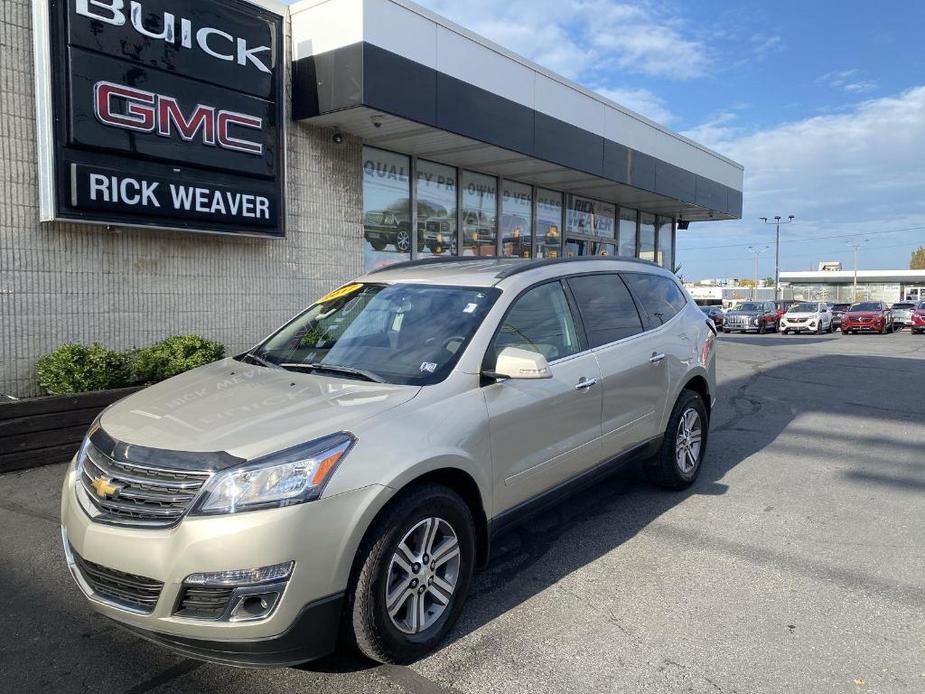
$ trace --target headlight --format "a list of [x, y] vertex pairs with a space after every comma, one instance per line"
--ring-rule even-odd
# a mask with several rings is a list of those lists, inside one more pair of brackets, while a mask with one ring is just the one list
[[751, 319], [753, 320], [751, 321], [753, 325], [758, 325], [759, 321], [760, 320], [756, 317]]
[[101, 415], [98, 415], [89, 428], [81, 443], [76, 456], [76, 478], [78, 483], [88, 456], [88, 449], [91, 444], [90, 441], [91, 437], [99, 427], [99, 422]]
[[209, 484], [191, 515], [214, 515], [284, 506], [306, 502], [318, 498], [337, 465], [354, 444], [355, 438], [349, 433], [340, 433], [270, 455], [246, 464], [218, 473]]

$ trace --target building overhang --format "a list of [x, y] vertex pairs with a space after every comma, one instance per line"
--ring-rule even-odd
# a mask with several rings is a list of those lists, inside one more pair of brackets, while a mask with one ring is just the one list
[[292, 104], [293, 118], [335, 128], [363, 139], [367, 144], [538, 185], [545, 186], [690, 221], [741, 218], [743, 169], [739, 164], [536, 65], [412, 3], [401, 0], [306, 0], [291, 7], [293, 58]]

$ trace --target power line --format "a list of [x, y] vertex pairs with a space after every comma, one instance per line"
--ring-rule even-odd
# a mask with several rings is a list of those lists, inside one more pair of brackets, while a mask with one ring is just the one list
[[[810, 242], [829, 239], [844, 238], [885, 234], [901, 233], [925, 229], [925, 226], [916, 226], [899, 229], [883, 230], [865, 232], [817, 236], [810, 238], [805, 238], [787, 239], [787, 243]], [[683, 250], [687, 251], [694, 250], [711, 250], [725, 248], [732, 248], [753, 246], [754, 242], [746, 243], [727, 244], [711, 246], [695, 246], [687, 247], [679, 245], [678, 250]]]

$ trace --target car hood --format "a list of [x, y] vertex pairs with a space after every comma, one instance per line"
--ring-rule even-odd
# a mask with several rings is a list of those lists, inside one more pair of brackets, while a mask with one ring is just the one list
[[149, 387], [122, 400], [104, 411], [99, 424], [112, 437], [127, 444], [179, 451], [204, 452], [225, 451], [242, 458], [249, 459], [340, 431], [353, 431], [360, 422], [409, 401], [420, 392], [420, 387], [383, 384], [262, 367], [226, 359], [180, 375]]
[[735, 316], [747, 316], [752, 317], [756, 316], [763, 315], [763, 312], [759, 311], [750, 311], [735, 310], [725, 313], [726, 317]]
[[786, 318], [809, 318], [818, 317], [820, 314], [817, 312], [788, 312], [783, 316]]

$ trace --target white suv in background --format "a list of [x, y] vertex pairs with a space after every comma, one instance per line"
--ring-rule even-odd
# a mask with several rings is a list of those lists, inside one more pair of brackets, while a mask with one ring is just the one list
[[805, 332], [821, 334], [834, 331], [833, 315], [826, 304], [821, 302], [804, 302], [792, 305], [782, 317], [780, 323], [780, 330], [783, 334]]

